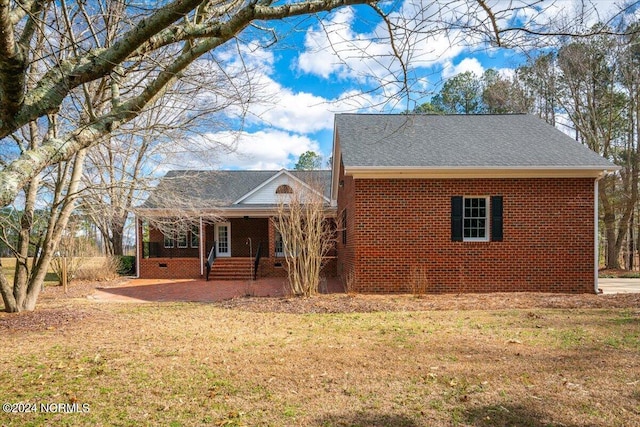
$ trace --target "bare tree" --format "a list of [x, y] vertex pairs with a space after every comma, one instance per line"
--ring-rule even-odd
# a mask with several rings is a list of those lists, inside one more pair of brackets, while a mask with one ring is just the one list
[[633, 210], [638, 200], [638, 147], [633, 138], [627, 138], [628, 123], [628, 97], [621, 89], [620, 84], [621, 50], [619, 40], [610, 36], [598, 36], [583, 42], [568, 43], [559, 50], [557, 62], [560, 71], [559, 82], [562, 93], [557, 99], [569, 117], [576, 133], [576, 138], [593, 150], [614, 161], [623, 167], [618, 175], [611, 175], [603, 178], [599, 187], [600, 191], [599, 197], [607, 242], [607, 260], [609, 268], [619, 268], [619, 255]]
[[326, 259], [326, 255], [335, 247], [335, 227], [331, 219], [327, 217], [327, 201], [323, 194], [323, 187], [316, 183], [309, 185], [300, 184], [290, 187], [292, 191], [279, 194], [280, 199], [274, 224], [282, 239], [287, 271], [289, 287], [292, 294], [298, 296], [310, 296], [318, 292], [321, 279], [321, 271]]
[[[139, 116], [111, 134], [105, 142], [90, 149], [83, 182], [84, 186], [80, 207], [95, 223], [101, 234], [108, 255], [123, 255], [123, 238], [130, 213], [136, 205], [140, 205], [163, 171], [173, 163], [180, 169], [179, 162], [187, 157], [198, 160], [203, 166], [214, 164], [219, 150], [234, 149], [219, 141], [208, 141], [197, 135], [203, 127], [209, 132], [218, 131], [232, 131], [228, 110], [232, 108], [241, 119], [250, 103], [259, 100], [254, 93], [256, 87], [246, 80], [248, 70], [243, 70], [241, 74], [234, 76], [210, 69], [206, 70], [191, 67], [189, 75], [142, 112]], [[236, 84], [230, 87], [227, 79], [232, 77]], [[207, 102], [213, 98], [219, 99], [214, 103]]]
[[138, 218], [160, 231], [168, 238], [175, 239], [182, 235], [186, 236], [187, 231], [199, 226], [201, 221], [205, 223], [213, 223], [222, 221], [218, 204], [228, 203], [228, 200], [213, 200], [208, 196], [212, 190], [211, 185], [221, 186], [215, 177], [226, 172], [219, 172], [188, 170], [172, 170], [161, 178], [142, 205], [134, 209]]
[[[32, 177], [22, 189], [22, 199], [14, 203], [14, 211], [19, 219], [17, 230], [17, 240], [4, 240], [17, 260], [12, 283], [0, 272], [0, 290], [6, 311], [15, 312], [34, 309], [51, 262], [68, 222], [75, 208], [86, 153], [86, 149], [79, 149], [64, 160], [47, 166]], [[33, 120], [13, 134], [11, 140], [3, 140], [3, 147], [9, 163], [15, 154], [19, 156], [37, 151], [46, 145], [46, 141], [57, 138], [60, 131], [66, 127], [66, 121], [63, 115], [51, 112], [42, 120], [37, 121]], [[51, 43], [54, 38], [46, 39], [44, 33], [38, 32], [29, 58], [36, 62], [47, 55], [56, 58], [65, 51], [59, 50], [54, 54], [47, 50], [47, 43]], [[32, 89], [39, 73], [38, 67], [34, 66], [27, 69], [23, 82], [26, 88]], [[5, 86], [1, 101], [6, 102], [10, 97]], [[42, 29], [44, 23], [35, 23], [31, 24]], [[79, 116], [86, 116], [81, 109]]]
[[[81, 179], [83, 164], [87, 150], [80, 150], [71, 160], [58, 164], [41, 179], [34, 180], [27, 186], [24, 207], [19, 213], [20, 223], [17, 242], [5, 241], [17, 260], [12, 284], [4, 274], [0, 274], [0, 288], [6, 312], [16, 312], [34, 309], [51, 262], [64, 235], [67, 224], [75, 208]], [[47, 205], [48, 217], [41, 228], [36, 227], [37, 201], [42, 195], [50, 201]]]

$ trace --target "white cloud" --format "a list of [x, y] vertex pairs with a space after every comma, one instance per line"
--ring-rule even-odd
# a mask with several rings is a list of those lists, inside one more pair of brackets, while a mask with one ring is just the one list
[[[393, 55], [398, 52], [411, 71], [450, 64], [462, 53], [470, 54], [478, 49], [495, 49], [487, 44], [494, 35], [489, 17], [480, 3], [466, 0], [430, 1], [405, 0], [401, 3], [381, 3], [382, 8], [397, 8], [388, 12], [388, 18], [394, 27], [395, 52], [391, 49], [391, 45], [386, 24], [374, 20], [360, 9], [343, 8], [329, 15], [322, 24], [309, 29], [305, 36], [304, 51], [298, 56], [296, 66], [299, 71], [327, 79], [355, 80], [362, 82], [378, 81], [382, 86], [402, 76], [402, 71]], [[567, 1], [494, 0], [487, 2], [498, 25], [501, 29], [519, 27], [544, 30], [559, 31], [560, 27], [584, 30], [599, 21], [603, 21], [619, 10], [620, 5], [611, 0]], [[527, 47], [536, 40], [526, 40], [527, 34], [516, 31], [501, 34], [501, 41], [507, 45]], [[468, 69], [475, 72], [480, 70], [479, 64], [473, 64], [475, 68]]]
[[264, 169], [273, 169], [277, 170], [282, 168], [291, 167], [302, 153], [310, 150], [319, 153], [318, 143], [306, 136], [292, 134], [282, 131], [266, 129], [253, 133], [243, 132], [236, 134], [227, 132], [214, 134], [207, 134], [202, 136], [216, 153], [216, 166], [227, 169], [232, 168], [257, 170]]
[[[397, 56], [411, 69], [428, 68], [451, 61], [470, 46], [480, 44], [482, 40], [476, 35], [466, 34], [463, 38], [463, 33], [449, 24], [468, 14], [468, 2], [461, 0], [445, 3], [433, 2], [426, 6], [421, 2], [405, 1], [399, 10], [389, 14], [388, 18], [394, 27], [392, 45], [386, 24], [379, 21], [372, 29], [371, 22], [365, 22], [363, 27], [353, 8], [345, 8], [333, 13], [324, 21], [322, 26], [309, 29], [305, 35], [304, 50], [299, 56], [296, 64], [299, 71], [324, 78], [355, 79], [361, 82], [369, 81], [392, 82], [402, 75], [403, 71]], [[358, 32], [356, 28], [368, 28], [370, 32]]]
[[262, 48], [260, 44], [257, 40], [253, 40], [247, 43], [242, 43], [236, 40], [235, 44], [232, 44], [226, 48], [216, 52], [216, 58], [221, 61], [238, 68], [255, 69], [259, 69], [268, 74], [272, 71], [275, 64], [275, 58], [273, 52]]
[[[447, 28], [442, 18], [443, 11], [433, 2], [426, 7], [415, 1], [407, 1], [402, 5], [401, 10], [390, 14], [389, 19], [395, 26], [393, 46], [390, 41], [386, 25], [378, 20], [372, 24], [351, 8], [340, 9], [324, 20], [322, 26], [310, 28], [305, 35], [304, 50], [297, 58], [297, 71], [330, 80], [332, 84], [340, 84], [367, 94], [360, 99], [351, 99], [350, 106], [360, 104], [359, 108], [370, 108], [377, 111], [405, 110], [408, 96], [412, 97], [417, 93], [429, 92], [427, 75], [435, 71], [435, 65], [451, 62], [457, 56], [464, 52], [467, 44], [472, 42], [473, 37], [462, 38], [461, 30]], [[452, 19], [459, 9], [446, 12]], [[368, 29], [363, 33], [362, 28]]]
[[326, 79], [333, 75], [343, 75], [347, 74], [347, 64], [341, 60], [335, 51], [343, 51], [345, 43], [349, 46], [353, 46], [357, 45], [357, 34], [350, 29], [354, 18], [354, 10], [349, 7], [339, 9], [330, 16], [323, 26], [326, 30], [318, 29], [309, 29], [306, 34], [304, 44], [305, 50], [299, 55], [297, 65], [300, 70], [307, 73], [320, 76]]
[[484, 68], [476, 58], [471, 57], [469, 58], [465, 58], [456, 65], [449, 63], [443, 68], [442, 74], [443, 78], [449, 78], [461, 73], [469, 71], [474, 73], [478, 77], [482, 76], [485, 70]]
[[262, 90], [272, 95], [272, 99], [268, 102], [261, 102], [250, 105], [249, 110], [251, 114], [250, 121], [290, 132], [303, 133], [310, 133], [332, 128], [333, 124], [333, 115], [330, 111], [330, 100], [304, 92], [295, 92], [271, 80]]
[[[228, 94], [222, 90], [210, 91], [204, 90], [199, 93], [200, 102], [209, 102], [216, 105], [226, 102], [225, 113], [231, 118], [243, 116], [246, 124], [250, 127], [260, 127], [284, 131], [289, 133], [306, 134], [332, 129], [335, 112], [354, 112], [379, 103], [379, 99], [365, 90], [355, 93], [352, 89], [346, 88], [347, 92], [334, 98], [329, 98], [314, 94], [305, 89], [299, 90], [293, 89], [276, 80], [271, 76], [280, 76], [282, 73], [275, 73], [275, 68], [283, 64], [278, 64], [272, 52], [266, 52], [255, 41], [247, 44], [237, 44], [216, 55], [216, 61], [209, 59], [199, 62], [200, 70], [207, 67], [211, 70], [221, 69], [232, 80], [225, 85], [243, 89], [233, 98], [233, 90]], [[250, 100], [244, 105], [245, 111], [239, 103], [240, 95], [250, 94]], [[297, 82], [292, 79], [287, 81], [295, 86]], [[349, 20], [344, 15], [341, 20]]]

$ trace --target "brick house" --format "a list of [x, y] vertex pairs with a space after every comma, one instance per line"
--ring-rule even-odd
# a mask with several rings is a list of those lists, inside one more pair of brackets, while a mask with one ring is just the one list
[[579, 293], [597, 293], [597, 207], [598, 179], [616, 166], [543, 121], [530, 115], [384, 115], [338, 114], [335, 119], [331, 195], [337, 202], [337, 214], [345, 225], [337, 242], [337, 272], [358, 293], [399, 293], [422, 289], [427, 292], [465, 292], [532, 291]]
[[[210, 273], [212, 279], [248, 279], [252, 277], [286, 276], [282, 239], [271, 220], [276, 216], [279, 201], [294, 191], [322, 191], [328, 220], [334, 220], [335, 208], [330, 206], [329, 192], [330, 186], [330, 171], [281, 171], [170, 171], [160, 181], [147, 200], [136, 210], [137, 260], [138, 276], [142, 278], [164, 278], [175, 279], [208, 277]], [[336, 277], [335, 253], [330, 253], [323, 273], [328, 277]], [[208, 265], [213, 267], [210, 272], [206, 271]]]
[[[181, 207], [200, 219], [187, 230], [162, 232], [137, 219], [138, 269], [141, 278], [205, 278], [208, 255], [216, 255], [214, 278], [285, 276], [283, 246], [271, 219], [275, 214], [277, 194], [312, 181], [323, 183], [327, 217], [340, 224], [335, 249], [323, 274], [328, 277], [337, 275], [355, 291], [365, 293], [452, 292], [534, 291], [580, 293], [597, 293], [597, 207], [598, 179], [618, 167], [538, 118], [528, 115], [397, 115], [338, 114], [335, 119], [332, 171], [170, 171], [138, 212], [147, 216], [169, 216]], [[258, 264], [253, 267], [258, 245], [261, 253]], [[168, 201], [158, 197], [164, 193], [172, 195]]]

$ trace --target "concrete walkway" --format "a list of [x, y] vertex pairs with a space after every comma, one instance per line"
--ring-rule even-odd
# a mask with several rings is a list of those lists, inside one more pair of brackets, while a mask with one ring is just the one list
[[601, 278], [598, 280], [599, 288], [602, 289], [604, 294], [627, 293], [640, 293], [640, 279], [636, 278], [628, 279], [630, 278]]
[[[210, 302], [221, 301], [237, 297], [250, 296], [268, 297], [273, 296], [285, 296], [286, 278], [264, 278], [253, 281], [215, 281], [193, 280], [133, 279], [118, 287], [106, 288], [99, 288], [89, 298], [97, 301], [114, 302], [150, 302], [173, 301], [200, 302]], [[345, 291], [337, 279], [329, 279], [325, 286], [321, 286], [321, 292], [328, 293], [337, 293]]]

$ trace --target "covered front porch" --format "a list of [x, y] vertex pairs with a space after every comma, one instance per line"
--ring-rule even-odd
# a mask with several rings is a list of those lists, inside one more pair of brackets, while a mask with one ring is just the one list
[[[137, 218], [138, 249], [138, 270], [140, 278], [169, 279], [202, 279], [207, 277], [207, 261], [211, 261], [212, 267], [208, 278], [214, 280], [239, 280], [272, 277], [286, 277], [286, 265], [281, 237], [277, 231], [271, 217], [259, 217], [241, 216], [239, 217], [228, 217], [216, 222], [207, 222], [201, 219], [187, 230], [163, 232]], [[323, 277], [336, 277], [335, 252], [331, 252], [323, 272]]]

